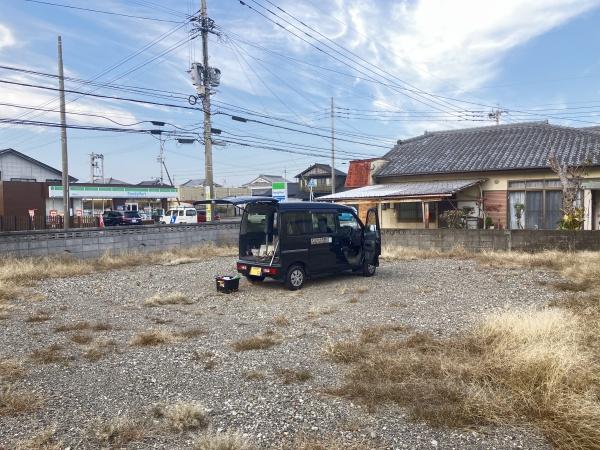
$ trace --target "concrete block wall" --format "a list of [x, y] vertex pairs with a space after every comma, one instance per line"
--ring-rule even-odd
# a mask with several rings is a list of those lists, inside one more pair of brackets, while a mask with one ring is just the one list
[[448, 251], [460, 247], [470, 251], [497, 250], [508, 250], [509, 242], [506, 235], [507, 231], [495, 230], [461, 230], [439, 229], [420, 229], [416, 230], [383, 230], [382, 235], [382, 244], [403, 247]]
[[[0, 256], [12, 255], [21, 257], [34, 256], [69, 255], [84, 258], [98, 257], [105, 253], [119, 253], [135, 251], [168, 251], [173, 249], [212, 243], [218, 245], [237, 245], [239, 224], [191, 224], [189, 225], [162, 225], [138, 227], [119, 227], [100, 229], [82, 229], [67, 231], [39, 231], [0, 233]], [[472, 251], [497, 250], [501, 251], [514, 250], [535, 252], [545, 250], [587, 250], [600, 251], [600, 231], [519, 230], [515, 231], [495, 230], [474, 230], [421, 229], [417, 230], [382, 230], [382, 245], [446, 251], [459, 247]]]
[[382, 230], [382, 244], [394, 246], [422, 249], [426, 250], [430, 249], [446, 251], [459, 247], [469, 251], [481, 251], [488, 250], [505, 251], [509, 250], [535, 252], [546, 250], [559, 250], [568, 251], [581, 250], [600, 251], [600, 231], [573, 231], [551, 230], [479, 230], [422, 229], [418, 230]]
[[189, 225], [164, 225], [137, 227], [119, 227], [100, 229], [82, 229], [67, 231], [51, 231], [47, 230], [24, 232], [0, 233], [0, 255], [9, 255], [21, 257], [36, 256], [67, 255], [84, 258], [91, 258], [100, 256], [106, 253], [120, 253], [136, 251], [166, 251], [174, 249], [211, 243], [218, 245], [237, 245], [239, 224], [191, 224]]

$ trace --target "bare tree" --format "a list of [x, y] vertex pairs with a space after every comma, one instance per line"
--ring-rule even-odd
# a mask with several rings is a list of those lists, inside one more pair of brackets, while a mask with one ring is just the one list
[[551, 168], [559, 177], [562, 187], [562, 209], [563, 217], [560, 223], [560, 228], [565, 229], [582, 229], [584, 221], [584, 208], [579, 205], [580, 194], [582, 191], [582, 182], [589, 166], [591, 165], [592, 158], [588, 157], [580, 164], [575, 166], [571, 166], [564, 162], [560, 162], [556, 156], [552, 154], [548, 161]]

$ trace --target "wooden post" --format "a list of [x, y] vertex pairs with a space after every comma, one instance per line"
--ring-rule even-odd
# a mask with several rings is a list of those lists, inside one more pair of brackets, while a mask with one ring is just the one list
[[422, 212], [425, 229], [429, 229], [429, 203], [427, 202], [422, 202]]

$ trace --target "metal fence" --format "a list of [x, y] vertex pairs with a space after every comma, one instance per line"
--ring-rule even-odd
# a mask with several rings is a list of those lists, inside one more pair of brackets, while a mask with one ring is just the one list
[[[45, 216], [35, 215], [34, 217], [28, 216], [0, 216], [0, 232], [17, 231], [43, 230], [52, 229], [63, 229], [63, 216]], [[90, 228], [99, 226], [99, 218], [94, 216], [84, 216], [82, 217], [70, 217], [70, 228]]]

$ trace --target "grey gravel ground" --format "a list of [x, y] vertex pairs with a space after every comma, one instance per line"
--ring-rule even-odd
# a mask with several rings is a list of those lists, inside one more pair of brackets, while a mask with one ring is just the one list
[[[445, 430], [409, 421], [404, 410], [392, 405], [369, 412], [361, 405], [323, 394], [324, 390], [342, 382], [345, 369], [323, 358], [322, 349], [329, 340], [353, 338], [366, 326], [393, 322], [442, 335], [450, 334], [472, 325], [480, 316], [514, 307], [540, 307], [560, 295], [546, 284], [558, 278], [555, 274], [539, 271], [490, 269], [465, 260], [426, 260], [383, 262], [374, 278], [364, 278], [350, 274], [310, 281], [302, 291], [291, 293], [273, 281], [254, 286], [242, 279], [239, 292], [229, 295], [215, 293], [214, 275], [231, 272], [234, 260], [230, 257], [172, 266], [150, 266], [70, 278], [45, 281], [34, 289], [47, 297], [46, 301], [20, 303], [6, 320], [0, 321], [0, 358], [23, 358], [30, 372], [17, 384], [39, 393], [47, 399], [42, 410], [18, 417], [0, 417], [0, 447], [12, 448], [14, 443], [50, 426], [56, 427], [56, 433], [71, 449], [95, 447], [87, 438], [89, 423], [98, 418], [141, 414], [154, 404], [182, 401], [200, 402], [208, 409], [213, 429], [240, 430], [261, 447], [284, 446], [299, 434], [317, 438], [332, 438], [347, 443], [364, 441], [377, 448], [547, 448], [547, 444], [537, 433], [525, 429]], [[108, 322], [114, 329], [93, 332], [94, 340], [113, 339], [117, 347], [104, 358], [93, 362], [82, 357], [85, 346], [70, 341], [71, 333], [56, 333], [55, 326], [81, 320]], [[128, 343], [140, 330], [161, 329], [175, 332], [200, 327], [208, 334], [154, 347], [135, 347]], [[158, 433], [129, 448], [188, 448], [195, 437], [190, 433]], [[281, 343], [267, 350], [234, 352], [231, 342], [268, 331], [275, 331]], [[31, 351], [57, 343], [64, 346], [68, 362], [41, 365], [30, 360]], [[182, 292], [194, 300], [193, 304], [146, 307], [143, 301], [155, 293]], [[307, 369], [313, 377], [304, 383], [283, 384], [276, 369]], [[31, 323], [25, 321], [36, 310], [46, 310], [51, 316], [48, 321]], [[243, 375], [252, 370], [265, 372], [265, 379], [247, 380]], [[286, 316], [290, 321], [289, 327], [272, 324], [275, 316]]]

